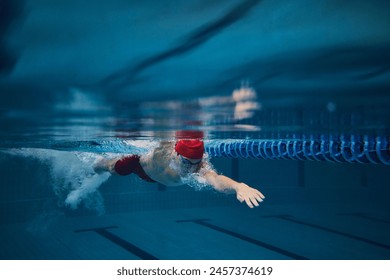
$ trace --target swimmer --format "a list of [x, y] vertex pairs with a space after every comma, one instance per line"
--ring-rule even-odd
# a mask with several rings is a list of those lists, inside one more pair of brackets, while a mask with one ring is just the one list
[[177, 138], [176, 142], [170, 141], [164, 141], [160, 142], [159, 146], [153, 149], [144, 155], [130, 155], [118, 158], [110, 159], [103, 159], [95, 164], [94, 170], [99, 173], [105, 171], [124, 176], [134, 173], [142, 179], [148, 182], [157, 182], [167, 186], [176, 186], [184, 184], [183, 179], [186, 175], [193, 173], [199, 174], [202, 179], [215, 190], [221, 192], [230, 193], [235, 192], [237, 198], [241, 203], [244, 202], [251, 208], [259, 205], [265, 197], [260, 191], [247, 185], [215, 172], [204, 158], [204, 143], [199, 136], [199, 133], [190, 132], [186, 132], [184, 137], [177, 134]]

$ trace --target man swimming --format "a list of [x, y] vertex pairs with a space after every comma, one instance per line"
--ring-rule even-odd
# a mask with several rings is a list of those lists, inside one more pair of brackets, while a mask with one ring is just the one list
[[204, 143], [200, 138], [194, 139], [182, 139], [178, 138], [176, 142], [166, 141], [161, 142], [159, 146], [153, 149], [144, 155], [129, 155], [124, 157], [111, 159], [104, 159], [98, 162], [94, 167], [96, 172], [109, 171], [110, 173], [125, 176], [134, 173], [147, 182], [157, 182], [167, 186], [174, 186], [186, 184], [183, 179], [187, 175], [195, 173], [199, 174], [198, 178], [218, 191], [228, 193], [235, 192], [237, 199], [241, 202], [245, 202], [251, 208], [259, 206], [259, 202], [262, 202], [265, 197], [261, 192], [243, 183], [238, 182], [223, 175], [218, 174], [213, 170], [208, 162], [204, 158]]

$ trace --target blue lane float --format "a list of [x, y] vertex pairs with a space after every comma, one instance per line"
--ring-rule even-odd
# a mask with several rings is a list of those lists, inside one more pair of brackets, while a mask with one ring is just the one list
[[[276, 159], [295, 160], [307, 160], [337, 162], [383, 164], [390, 165], [390, 157], [389, 136], [353, 135], [295, 135], [290, 139], [286, 138], [282, 139], [273, 139], [229, 140], [209, 140], [205, 141], [205, 148], [210, 157], [245, 158], [263, 159], [272, 160]], [[132, 153], [141, 154], [147, 152], [150, 145], [138, 141], [114, 140], [108, 140], [104, 141], [87, 141], [67, 142], [57, 143], [48, 148], [59, 150], [92, 152], [105, 153], [119, 153], [123, 154]]]
[[271, 160], [275, 159], [298, 160], [308, 160], [338, 162], [383, 164], [390, 165], [390, 158], [389, 137], [379, 137], [348, 135], [334, 136], [336, 135], [323, 135], [319, 136], [304, 136], [298, 139], [279, 139], [241, 140], [225, 142], [217, 141], [209, 141], [206, 145], [206, 152], [212, 157], [244, 158], [265, 159]]

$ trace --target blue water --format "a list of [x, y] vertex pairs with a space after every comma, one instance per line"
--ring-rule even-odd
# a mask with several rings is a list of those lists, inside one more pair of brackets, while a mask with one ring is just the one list
[[[96, 1], [92, 4], [67, 1], [58, 2], [26, 0], [22, 1], [6, 1], [0, 13], [0, 171], [0, 259], [390, 259], [389, 176], [390, 106], [390, 46], [388, 1], [316, 2], [305, 0], [293, 1], [167, 1]], [[261, 190], [267, 198], [257, 209], [250, 209], [236, 200], [235, 196], [218, 193], [209, 188], [190, 184], [175, 188], [145, 183], [135, 176], [121, 177], [95, 173], [91, 165], [101, 158], [131, 153], [144, 154], [162, 140], [174, 140], [177, 130], [197, 130], [203, 132], [209, 160], [218, 172]]]

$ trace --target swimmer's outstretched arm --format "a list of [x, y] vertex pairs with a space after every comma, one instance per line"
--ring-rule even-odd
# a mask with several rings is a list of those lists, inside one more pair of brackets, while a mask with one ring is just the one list
[[242, 203], [244, 200], [251, 209], [255, 206], [259, 206], [259, 202], [262, 202], [265, 197], [260, 191], [251, 187], [244, 183], [237, 182], [234, 180], [226, 176], [217, 174], [215, 171], [209, 170], [204, 175], [208, 183], [216, 190], [222, 192], [235, 192], [237, 199]]

